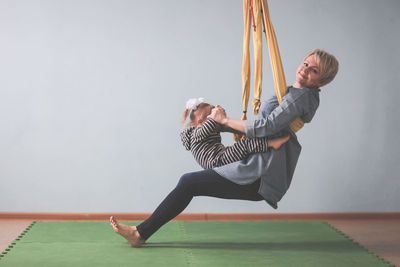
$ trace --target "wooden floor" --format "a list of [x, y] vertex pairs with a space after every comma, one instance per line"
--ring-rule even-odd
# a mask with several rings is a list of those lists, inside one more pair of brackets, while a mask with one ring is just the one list
[[[324, 220], [335, 227], [366, 248], [370, 251], [378, 255], [396, 266], [400, 266], [400, 219], [344, 219], [329, 219], [331, 220]], [[0, 252], [4, 250], [33, 220], [19, 219], [0, 219]]]

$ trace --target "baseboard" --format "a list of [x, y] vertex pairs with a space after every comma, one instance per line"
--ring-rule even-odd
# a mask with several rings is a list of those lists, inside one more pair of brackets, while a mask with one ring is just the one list
[[[372, 212], [366, 213], [350, 212], [348, 213], [184, 213], [177, 216], [174, 220], [193, 221], [204, 221], [219, 220], [224, 221], [231, 220], [236, 221], [251, 220], [255, 221], [260, 220], [347, 220], [370, 219], [379, 219], [383, 220], [400, 219], [400, 212]], [[121, 220], [134, 221], [140, 221], [144, 220], [150, 216], [150, 213], [43, 213], [21, 212], [0, 212], [0, 219], [14, 219], [37, 220], [83, 220], [87, 221], [96, 220], [108, 220], [111, 215], [112, 215]]]

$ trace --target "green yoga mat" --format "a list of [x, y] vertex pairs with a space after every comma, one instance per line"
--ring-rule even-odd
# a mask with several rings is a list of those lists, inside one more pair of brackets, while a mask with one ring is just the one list
[[[149, 239], [147, 244], [139, 249], [130, 247], [126, 240], [113, 232], [108, 222], [33, 222], [0, 256], [0, 266], [38, 266], [43, 267], [50, 266], [54, 267], [69, 266], [77, 267], [82, 266], [175, 266], [313, 266], [375, 266], [391, 266], [387, 262], [368, 251], [326, 223], [318, 221], [234, 221], [222, 222], [218, 221], [196, 222], [173, 221], [168, 223]], [[135, 222], [127, 222], [128, 225], [135, 225]]]

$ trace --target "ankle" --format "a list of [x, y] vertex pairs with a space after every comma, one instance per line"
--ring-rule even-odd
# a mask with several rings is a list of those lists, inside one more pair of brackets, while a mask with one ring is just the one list
[[137, 239], [138, 240], [141, 242], [145, 242], [146, 240], [143, 238], [142, 237], [139, 232], [139, 231], [136, 230], [135, 232], [135, 236]]

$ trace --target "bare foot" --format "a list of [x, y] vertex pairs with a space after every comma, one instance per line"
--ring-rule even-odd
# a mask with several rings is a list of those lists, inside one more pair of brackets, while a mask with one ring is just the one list
[[290, 135], [288, 135], [281, 137], [272, 139], [267, 141], [268, 145], [268, 147], [272, 147], [273, 149], [277, 150], [285, 143], [290, 139]]
[[140, 247], [145, 243], [145, 241], [140, 235], [135, 226], [129, 226], [118, 222], [114, 216], [110, 216], [110, 223], [114, 231], [119, 234], [127, 240], [131, 245], [133, 247], [139, 248]]

